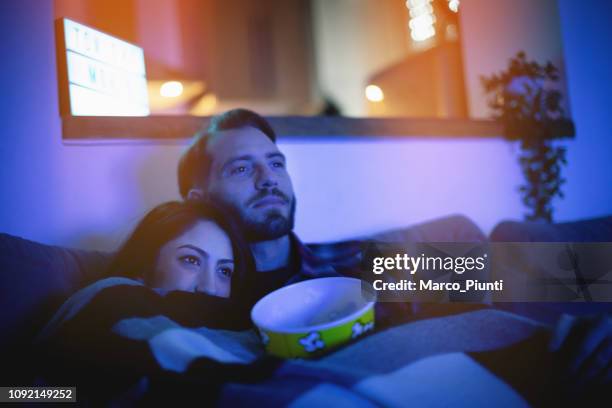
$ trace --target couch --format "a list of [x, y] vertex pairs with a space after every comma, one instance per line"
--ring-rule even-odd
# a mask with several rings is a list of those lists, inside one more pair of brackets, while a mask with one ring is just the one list
[[[577, 221], [552, 224], [533, 222], [504, 221], [495, 226], [489, 237], [490, 242], [516, 242], [520, 243], [537, 242], [546, 242], [557, 243], [561, 242], [580, 243], [612, 243], [612, 216], [608, 216]], [[564, 313], [575, 315], [588, 315], [598, 313], [612, 313], [612, 303], [584, 302], [546, 302], [530, 303], [514, 302], [512, 303], [502, 303], [495, 305], [500, 309], [519, 314], [549, 324], [554, 324], [560, 315]]]
[[[46, 245], [6, 234], [0, 234], [0, 351], [16, 350], [28, 344], [63, 301], [77, 290], [105, 276], [105, 270], [113, 254]], [[612, 242], [612, 216], [575, 222], [548, 225], [528, 222], [503, 222], [496, 226], [488, 238], [468, 217], [456, 215], [434, 220], [402, 229], [377, 234], [375, 238], [392, 242], [488, 242], [536, 242], [540, 241]], [[591, 304], [572, 305], [564, 303], [547, 305], [531, 304], [509, 304], [499, 305], [503, 309], [530, 316], [542, 321], [554, 321], [561, 312], [588, 313], [595, 311], [611, 311], [611, 303], [595, 305]]]

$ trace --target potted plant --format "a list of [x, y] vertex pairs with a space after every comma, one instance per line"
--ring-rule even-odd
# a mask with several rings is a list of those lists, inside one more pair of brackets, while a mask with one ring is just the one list
[[485, 91], [489, 96], [489, 105], [493, 111], [494, 118], [501, 121], [506, 139], [520, 141], [521, 152], [519, 161], [526, 183], [519, 188], [522, 201], [529, 211], [526, 215], [527, 220], [552, 222], [553, 213], [552, 200], [557, 196], [563, 198], [561, 187], [565, 180], [561, 174], [562, 166], [566, 164], [566, 147], [559, 144], [556, 140], [575, 136], [573, 122], [566, 117], [562, 104], [562, 93], [554, 86], [559, 80], [559, 71], [550, 61], [543, 66], [535, 61], [528, 61], [525, 52], [519, 52], [510, 60], [507, 68], [501, 72], [480, 78]]

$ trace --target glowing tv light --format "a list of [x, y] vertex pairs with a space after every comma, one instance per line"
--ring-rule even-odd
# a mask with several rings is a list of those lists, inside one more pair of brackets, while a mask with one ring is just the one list
[[58, 66], [61, 110], [63, 115], [84, 116], [146, 116], [150, 114], [148, 99], [144, 54], [142, 48], [68, 19], [60, 19], [57, 23]]

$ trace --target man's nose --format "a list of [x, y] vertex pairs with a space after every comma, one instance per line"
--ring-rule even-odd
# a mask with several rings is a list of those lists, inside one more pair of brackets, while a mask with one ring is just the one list
[[257, 172], [256, 187], [259, 189], [267, 189], [275, 187], [278, 185], [278, 180], [277, 182], [276, 176], [273, 171], [266, 166], [261, 166]]

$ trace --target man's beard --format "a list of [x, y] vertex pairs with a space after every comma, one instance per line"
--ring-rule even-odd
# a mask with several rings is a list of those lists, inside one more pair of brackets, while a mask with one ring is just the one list
[[[250, 243], [263, 242], [278, 239], [288, 234], [293, 230], [296, 205], [296, 200], [294, 196], [290, 198], [277, 190], [264, 196], [276, 195], [284, 198], [290, 200], [290, 209], [287, 217], [278, 209], [272, 208], [266, 215], [263, 221], [256, 221], [247, 217], [234, 203], [223, 201], [220, 203], [231, 212], [231, 214], [238, 223], [241, 231], [242, 231], [246, 240]], [[250, 199], [249, 202], [257, 201], [254, 199]]]
[[294, 224], [294, 218], [296, 203], [294, 196], [290, 204], [290, 210], [287, 218], [279, 210], [275, 209], [271, 210], [266, 216], [264, 220], [259, 222], [245, 218], [241, 216], [240, 221], [241, 227], [247, 241], [251, 243], [268, 241], [280, 238], [288, 234], [293, 230]]

